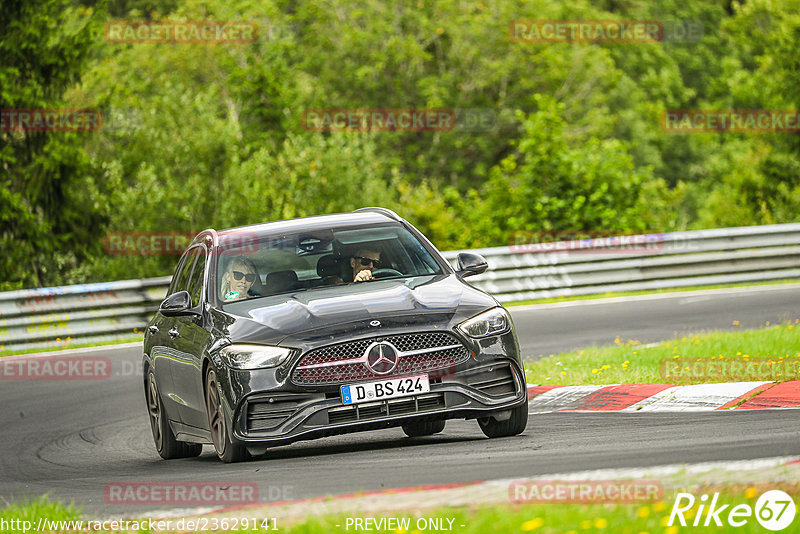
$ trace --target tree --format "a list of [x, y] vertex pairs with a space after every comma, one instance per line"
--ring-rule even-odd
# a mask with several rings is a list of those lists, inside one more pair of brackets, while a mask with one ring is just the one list
[[518, 142], [515, 153], [505, 158], [490, 170], [490, 178], [481, 190], [472, 192], [471, 199], [474, 207], [472, 221], [474, 244], [481, 246], [498, 246], [508, 244], [513, 234], [519, 231], [574, 231], [578, 230], [624, 232], [649, 230], [648, 223], [664, 223], [656, 218], [661, 206], [654, 205], [658, 190], [645, 200], [643, 185], [648, 181], [655, 181], [650, 169], [636, 167], [624, 144], [617, 140], [603, 140], [592, 137], [571, 140], [565, 136], [566, 123], [562, 117], [564, 106], [548, 96], [536, 95], [540, 110], [530, 114], [518, 113], [525, 133]]
[[[81, 144], [88, 133], [18, 131], [9, 125], [0, 131], [0, 246], [4, 251], [0, 258], [0, 289], [41, 285], [92, 254], [93, 232], [102, 220], [90, 195], [94, 170]], [[4, 0], [0, 5], [0, 95], [0, 110], [63, 109], [65, 91], [78, 80], [86, 65], [101, 18], [98, 13], [89, 8], [74, 7], [66, 0], [31, 2], [24, 0]]]

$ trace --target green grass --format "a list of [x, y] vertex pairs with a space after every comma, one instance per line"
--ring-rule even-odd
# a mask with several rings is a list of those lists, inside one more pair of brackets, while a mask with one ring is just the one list
[[[617, 338], [614, 346], [588, 348], [577, 351], [548, 356], [526, 365], [526, 375], [529, 384], [587, 385], [592, 384], [708, 383], [731, 381], [768, 380], [791, 380], [800, 379], [795, 372], [788, 376], [780, 370], [798, 368], [784, 363], [800, 364], [800, 320], [789, 322], [760, 329], [702, 334], [666, 341], [647, 347], [635, 340]], [[696, 363], [704, 373], [686, 372], [676, 376], [674, 372], [667, 374], [679, 362], [681, 369]], [[750, 370], [735, 374], [754, 362], [759, 363], [764, 360], [773, 362], [754, 371]], [[742, 367], [734, 368], [734, 376], [730, 376], [730, 362], [741, 363]], [[724, 362], [729, 367], [722, 367], [718, 362]], [[727, 375], [719, 369], [729, 369]]]
[[[523, 532], [554, 534], [586, 532], [604, 532], [616, 534], [632, 534], [644, 532], [664, 532], [664, 515], [669, 513], [668, 505], [662, 502], [650, 504], [621, 505], [611, 504], [561, 504], [509, 505], [463, 508], [448, 508], [413, 514], [394, 512], [390, 514], [366, 514], [370, 516], [402, 518], [411, 518], [409, 530], [400, 529], [387, 531], [399, 534], [420, 534], [424, 532], [438, 532], [435, 530], [420, 530], [415, 523], [420, 518], [443, 518], [446, 527], [452, 519], [452, 534], [516, 533]], [[290, 527], [283, 532], [311, 534], [330, 534], [354, 532], [353, 527], [345, 531], [345, 522], [348, 516], [310, 518], [303, 524]]]
[[736, 288], [766, 286], [800, 283], [800, 279], [786, 279], [774, 281], [752, 283], [726, 284], [669, 288], [654, 290], [629, 291], [625, 292], [610, 292], [594, 294], [546, 298], [516, 301], [502, 304], [508, 307], [533, 304], [541, 304], [572, 301], [588, 300], [618, 297], [669, 293], [715, 289]]
[[[347, 518], [382, 518], [409, 519], [409, 529], [373, 530], [401, 534], [419, 534], [438, 531], [430, 529], [419, 529], [416, 521], [441, 518], [445, 526], [452, 525], [452, 530], [442, 530], [456, 534], [472, 534], [524, 532], [545, 533], [587, 533], [600, 532], [612, 534], [663, 533], [672, 534], [680, 531], [713, 532], [761, 533], [766, 531], [751, 516], [746, 525], [738, 528], [728, 526], [703, 528], [691, 526], [698, 510], [699, 498], [694, 507], [683, 514], [688, 524], [686, 528], [668, 527], [667, 523], [675, 498], [675, 492], [667, 492], [660, 501], [628, 504], [608, 503], [564, 503], [506, 504], [482, 506], [476, 503], [468, 507], [446, 508], [427, 510], [380, 512], [311, 516], [289, 522], [278, 517], [275, 523], [278, 532], [289, 534], [332, 534], [358, 532], [351, 522], [348, 529]], [[774, 484], [756, 487], [740, 484], [714, 487], [692, 487], [691, 491], [698, 499], [701, 494], [720, 492], [719, 504], [746, 504], [754, 508], [758, 497], [767, 490], [783, 489], [799, 503], [800, 491], [796, 484]], [[31, 521], [35, 526], [41, 517], [58, 520], [74, 520], [80, 517], [79, 511], [73, 507], [50, 502], [46, 497], [35, 501], [6, 507], [0, 511], [0, 518], [6, 520], [21, 519]], [[276, 530], [242, 529], [235, 532], [275, 532]], [[5, 527], [3, 533], [22, 533], [22, 529]], [[270, 512], [265, 510], [259, 520], [268, 518]], [[231, 530], [207, 530], [207, 532], [231, 532]], [[219, 517], [219, 525], [225, 527], [224, 518]], [[150, 533], [146, 528], [139, 533]], [[727, 511], [720, 518], [725, 519]]]
[[[405, 515], [412, 518], [412, 526], [415, 517], [440, 517], [453, 520], [453, 534], [513, 533], [526, 532], [549, 534], [603, 533], [616, 534], [658, 533], [673, 534], [680, 532], [718, 533], [722, 532], [755, 533], [767, 532], [752, 516], [746, 525], [736, 528], [727, 525], [703, 528], [691, 526], [698, 509], [697, 505], [684, 514], [688, 527], [667, 526], [674, 498], [671, 493], [662, 501], [643, 504], [566, 504], [504, 505], [481, 507], [440, 509], [429, 514]], [[306, 523], [286, 529], [287, 533], [326, 534], [346, 533], [343, 522], [345, 515], [338, 518], [310, 518]], [[722, 490], [719, 503], [747, 504], [754, 509], [757, 497], [766, 490], [748, 492], [749, 498], [741, 493]], [[413, 525], [408, 531], [400, 529], [392, 531], [398, 534], [418, 534], [437, 531], [415, 529]], [[402, 513], [388, 514], [374, 514], [379, 517], [405, 517]], [[797, 493], [789, 493], [798, 502]], [[703, 491], [694, 491], [698, 498]], [[702, 515], [700, 523], [706, 518]]]
[[74, 342], [69, 338], [62, 340], [60, 345], [44, 348], [35, 348], [15, 350], [0, 350], [0, 357], [6, 356], [38, 353], [89, 347], [113, 345], [131, 342], [143, 342], [143, 334], [111, 340], [81, 343]]
[[23, 528], [16, 528], [20, 523], [8, 525], [2, 522], [10, 523], [14, 521], [30, 521], [34, 530], [40, 518], [46, 518], [57, 521], [73, 521], [81, 518], [80, 511], [72, 505], [67, 505], [57, 502], [53, 502], [46, 496], [33, 499], [29, 499], [16, 503], [11, 503], [0, 509], [0, 532], [17, 533], [24, 532]]

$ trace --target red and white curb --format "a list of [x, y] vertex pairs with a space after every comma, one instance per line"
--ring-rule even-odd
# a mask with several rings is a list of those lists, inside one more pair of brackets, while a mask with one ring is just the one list
[[644, 411], [648, 412], [709, 411], [729, 409], [748, 409], [793, 408], [800, 407], [800, 381], [784, 382], [739, 382], [689, 385], [647, 384], [568, 386], [548, 385], [534, 385], [528, 387], [529, 413], [545, 413], [569, 411], [620, 411], [629, 412]]

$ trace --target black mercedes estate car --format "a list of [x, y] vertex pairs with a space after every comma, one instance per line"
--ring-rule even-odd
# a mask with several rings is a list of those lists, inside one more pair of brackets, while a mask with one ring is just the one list
[[155, 446], [164, 459], [199, 456], [203, 444], [212, 444], [222, 462], [233, 462], [265, 453], [270, 446], [350, 432], [400, 426], [409, 438], [442, 432], [447, 418], [475, 419], [488, 438], [520, 434], [527, 425], [526, 385], [517, 339], [509, 313], [493, 298], [462, 280], [487, 269], [486, 260], [478, 254], [460, 253], [456, 271], [421, 233], [389, 209], [365, 208], [349, 213], [279, 221], [221, 231], [206, 230], [197, 235], [179, 261], [167, 295], [147, 327], [143, 347], [144, 390]]

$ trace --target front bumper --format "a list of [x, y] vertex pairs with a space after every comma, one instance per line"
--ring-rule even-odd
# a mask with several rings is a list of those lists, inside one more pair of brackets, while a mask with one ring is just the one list
[[490, 413], [513, 408], [527, 401], [524, 373], [515, 357], [496, 357], [475, 362], [448, 375], [431, 379], [431, 392], [420, 395], [344, 406], [337, 391], [317, 392], [255, 392], [245, 397], [239, 404], [232, 417], [233, 435], [237, 440], [249, 445], [281, 445], [297, 441], [353, 432], [398, 426], [411, 421], [485, 417]]

